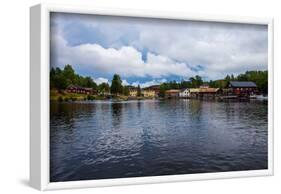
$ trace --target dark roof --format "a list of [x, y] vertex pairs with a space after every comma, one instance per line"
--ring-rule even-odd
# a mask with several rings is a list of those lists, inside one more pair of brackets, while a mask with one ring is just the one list
[[129, 89], [137, 89], [137, 87], [130, 85], [125, 86]]
[[257, 87], [257, 86], [254, 82], [248, 81], [230, 81], [231, 86], [236, 87], [242, 87], [240, 88], [247, 87]]
[[189, 88], [183, 88], [179, 91], [182, 92], [183, 92]]
[[87, 88], [76, 85], [70, 85], [66, 88], [69, 89], [83, 90], [93, 90], [93, 88]]
[[152, 85], [145, 88], [146, 89], [160, 89], [160, 85]]
[[164, 92], [169, 93], [179, 93], [181, 91], [178, 89], [169, 89], [171, 90], [167, 90]]
[[70, 85], [66, 88], [69, 89], [84, 89], [80, 86], [76, 85]]
[[84, 90], [93, 91], [95, 89], [91, 88], [83, 88]]

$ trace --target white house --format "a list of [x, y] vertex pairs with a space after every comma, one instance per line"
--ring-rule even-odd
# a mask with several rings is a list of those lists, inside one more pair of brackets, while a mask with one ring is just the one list
[[181, 89], [179, 95], [179, 97], [184, 97], [182, 98], [186, 97], [190, 97], [190, 92], [188, 88], [184, 88], [186, 89]]

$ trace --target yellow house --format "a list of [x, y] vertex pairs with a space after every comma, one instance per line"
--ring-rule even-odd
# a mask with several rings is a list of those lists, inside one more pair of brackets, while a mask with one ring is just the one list
[[136, 97], [137, 97], [137, 89], [130, 89], [129, 92], [129, 96]]
[[199, 93], [200, 92], [200, 88], [190, 88], [189, 92], [190, 90], [190, 93]]
[[156, 96], [156, 92], [153, 90], [148, 89], [144, 89], [143, 91], [142, 89], [142, 95], [145, 97], [152, 98]]

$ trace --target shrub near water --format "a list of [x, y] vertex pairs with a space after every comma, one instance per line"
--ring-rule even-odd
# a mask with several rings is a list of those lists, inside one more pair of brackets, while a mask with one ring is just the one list
[[87, 100], [95, 100], [95, 97], [91, 95], [88, 95], [87, 98]]
[[66, 96], [64, 99], [65, 102], [68, 102], [69, 100], [68, 96], [67, 98]]
[[76, 101], [78, 99], [75, 97], [71, 97], [71, 101]]
[[59, 96], [58, 99], [59, 102], [63, 102], [63, 100], [62, 96]]

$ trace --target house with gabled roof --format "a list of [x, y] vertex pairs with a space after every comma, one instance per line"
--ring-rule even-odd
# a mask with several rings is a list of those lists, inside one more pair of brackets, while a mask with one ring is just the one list
[[83, 87], [76, 85], [70, 85], [66, 88], [66, 92], [70, 93], [85, 94], [95, 94], [96, 92], [97, 91], [92, 88], [89, 88]]
[[181, 89], [179, 93], [179, 97], [183, 98], [187, 98], [190, 97], [190, 89], [188, 88], [183, 88], [185, 89]]
[[200, 88], [190, 88], [189, 91], [190, 94], [188, 95], [192, 98], [214, 98], [221, 94], [222, 92], [223, 91], [219, 88], [210, 88], [209, 86], [205, 85], [204, 86], [200, 86]]
[[171, 90], [166, 90], [165, 93], [165, 97], [170, 98], [175, 98], [179, 97], [180, 90], [178, 89], [169, 89]]
[[239, 96], [247, 96], [254, 95], [258, 93], [258, 89], [256, 83], [255, 83], [251, 81], [229, 81], [227, 88], [231, 90], [232, 94]]

